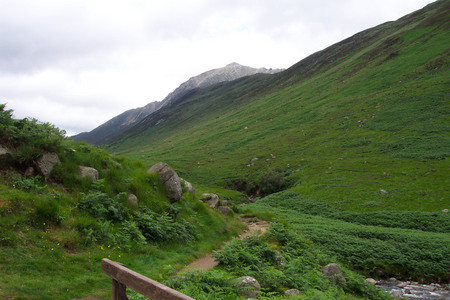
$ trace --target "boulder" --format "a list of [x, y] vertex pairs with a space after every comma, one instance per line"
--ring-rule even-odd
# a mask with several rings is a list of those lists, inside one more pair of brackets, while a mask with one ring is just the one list
[[381, 195], [385, 195], [389, 193], [385, 190], [383, 189], [381, 189], [377, 192]]
[[49, 177], [54, 167], [60, 162], [59, 158], [57, 154], [53, 152], [46, 152], [36, 161], [36, 166], [38, 170], [44, 177], [46, 179]]
[[180, 180], [177, 174], [170, 166], [163, 162], [159, 162], [151, 167], [146, 173], [157, 173], [162, 182], [167, 189], [168, 193], [169, 199], [172, 203], [180, 200], [182, 195], [182, 190]]
[[133, 205], [136, 205], [138, 203], [138, 199], [136, 195], [132, 194], [129, 194], [128, 197], [128, 202]]
[[448, 213], [449, 211], [449, 209], [443, 209], [442, 212], [444, 213]]
[[252, 277], [248, 276], [245, 276], [238, 278], [239, 282], [234, 286], [239, 287], [247, 287], [251, 289], [247, 290], [246, 290], [242, 292], [242, 296], [250, 298], [254, 298], [258, 297], [258, 293], [261, 289], [261, 287], [258, 281]]
[[260, 197], [253, 195], [252, 195], [248, 197], [248, 200], [253, 203], [261, 199], [260, 198]]
[[403, 297], [403, 294], [401, 290], [392, 290], [391, 293], [390, 293], [393, 298], [399, 298]]
[[203, 193], [201, 197], [201, 200], [210, 200], [212, 196], [211, 195], [213, 194], [207, 193]]
[[375, 280], [372, 278], [366, 278], [365, 281], [370, 284], [375, 285], [376, 284], [376, 280]]
[[345, 282], [345, 277], [344, 279], [343, 273], [340, 267], [335, 263], [331, 263], [322, 268], [322, 272], [325, 276], [329, 278], [334, 284], [338, 283], [338, 281], [342, 281]]
[[288, 290], [287, 290], [283, 293], [286, 295], [299, 295], [302, 293], [297, 289], [290, 289]]
[[185, 186], [186, 186], [187, 190], [188, 193], [195, 194], [195, 190], [191, 183], [181, 178], [179, 179], [183, 181]]
[[220, 205], [219, 196], [215, 194], [211, 194], [211, 198], [209, 199], [210, 207], [211, 208], [217, 209], [219, 206]]
[[31, 177], [35, 176], [35, 171], [34, 167], [30, 166], [25, 170], [24, 175], [26, 177]]
[[10, 152], [8, 148], [2, 145], [0, 145], [0, 157], [6, 156], [10, 155]]
[[87, 177], [91, 179], [93, 181], [95, 181], [99, 179], [99, 175], [98, 171], [94, 168], [89, 167], [85, 166], [79, 166], [79, 170], [78, 175], [82, 177]]
[[231, 209], [227, 206], [220, 206], [216, 209], [220, 210], [218, 211], [224, 215], [229, 215], [231, 211]]

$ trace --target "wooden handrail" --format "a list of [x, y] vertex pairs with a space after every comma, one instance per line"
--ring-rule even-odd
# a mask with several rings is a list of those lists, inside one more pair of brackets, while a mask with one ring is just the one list
[[194, 300], [194, 299], [140, 274], [129, 269], [125, 266], [117, 262], [104, 258], [102, 261], [102, 272], [112, 278], [113, 282], [113, 287], [112, 300], [123, 300], [128, 299], [126, 295], [126, 287], [129, 287], [140, 294], [153, 300]]

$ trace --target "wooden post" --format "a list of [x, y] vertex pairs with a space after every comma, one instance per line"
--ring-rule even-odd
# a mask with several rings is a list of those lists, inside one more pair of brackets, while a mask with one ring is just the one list
[[153, 280], [133, 271], [118, 263], [105, 258], [106, 259], [102, 259], [102, 271], [107, 275], [113, 279], [113, 300], [122, 300], [127, 299], [126, 292], [126, 287], [128, 287], [148, 298], [155, 300], [194, 300], [194, 299]]
[[126, 286], [123, 284], [119, 282], [114, 279], [112, 279], [112, 300], [128, 300], [128, 298], [126, 294]]

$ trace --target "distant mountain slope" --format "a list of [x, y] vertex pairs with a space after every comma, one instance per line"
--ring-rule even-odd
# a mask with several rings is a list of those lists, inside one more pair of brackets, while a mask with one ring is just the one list
[[160, 108], [171, 104], [179, 98], [184, 96], [187, 93], [196, 88], [206, 87], [220, 82], [229, 81], [246, 76], [257, 74], [257, 73], [272, 74], [282, 71], [282, 69], [251, 68], [247, 66], [243, 66], [237, 63], [232, 63], [220, 68], [211, 70], [190, 78], [189, 80], [183, 83], [166, 97], [162, 102], [153, 102], [143, 107], [129, 110], [117, 116], [89, 132], [84, 132], [77, 135], [73, 136], [74, 140], [79, 141], [83, 140], [91, 144], [98, 145], [105, 143], [128, 130], [143, 119]]
[[162, 102], [163, 102], [162, 107], [170, 105], [178, 98], [183, 96], [183, 94], [187, 92], [196, 88], [203, 88], [217, 83], [234, 80], [243, 77], [261, 73], [264, 74], [274, 74], [284, 70], [280, 69], [274, 69], [258, 68], [258, 69], [245, 66], [239, 64], [234, 62], [229, 64], [222, 68], [214, 69], [203, 73], [194, 77], [192, 77], [187, 81], [182, 84], [165, 98]]
[[103, 124], [89, 132], [84, 132], [79, 134], [72, 137], [75, 141], [86, 141], [86, 142], [94, 145], [98, 145], [102, 144], [115, 137], [121, 134], [141, 120], [156, 110], [161, 106], [161, 102], [151, 102], [145, 106], [138, 108], [129, 110], [115, 117]]
[[[110, 143], [106, 149], [119, 154], [144, 160], [149, 165], [159, 161], [169, 162], [184, 176], [189, 176], [195, 182], [225, 186], [258, 188], [258, 182], [268, 170], [281, 170], [297, 183], [296, 191], [308, 197], [358, 208], [367, 201], [371, 204], [360, 209], [390, 209], [396, 205], [402, 209], [425, 209], [430, 201], [448, 208], [448, 176], [450, 148], [450, 67], [450, 0], [435, 2], [394, 22], [389, 22], [361, 32], [304, 59], [285, 71], [273, 75], [260, 74], [193, 90], [143, 119], [138, 124]], [[380, 196], [380, 189], [388, 191], [387, 196]]]

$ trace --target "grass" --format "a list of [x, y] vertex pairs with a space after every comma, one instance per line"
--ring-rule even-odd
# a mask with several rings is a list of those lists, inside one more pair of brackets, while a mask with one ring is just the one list
[[56, 299], [79, 298], [88, 296], [110, 297], [111, 289], [110, 278], [101, 273], [101, 258], [108, 258], [125, 264], [130, 268], [146, 276], [160, 281], [171, 275], [190, 261], [211, 251], [238, 232], [242, 226], [238, 220], [230, 218], [222, 219], [218, 214], [210, 212], [205, 206], [192, 198], [186, 200], [178, 206], [180, 219], [187, 215], [195, 216], [197, 224], [201, 224], [202, 228], [197, 239], [188, 243], [180, 242], [134, 244], [130, 241], [110, 240], [105, 238], [96, 242], [90, 240], [78, 229], [76, 224], [98, 226], [98, 220], [77, 215], [73, 205], [77, 202], [70, 194], [64, 194], [58, 199], [60, 212], [63, 220], [57, 222], [32, 218], [36, 215], [34, 203], [47, 198], [47, 190], [41, 194], [31, 193], [0, 184], [1, 198], [0, 211], [2, 215], [0, 226], [2, 231], [0, 253], [0, 297], [14, 297], [18, 299]]
[[[438, 15], [446, 1], [437, 3], [428, 10], [392, 23], [383, 24], [324, 50], [279, 74], [253, 76], [199, 90], [175, 106], [158, 111], [127, 135], [107, 146], [108, 150], [120, 155], [141, 160], [148, 166], [159, 161], [168, 162], [193, 182], [201, 185], [231, 187], [235, 181], [257, 185], [260, 178], [269, 169], [279, 169], [286, 173], [297, 184], [296, 191], [313, 199], [325, 201], [345, 210], [414, 210], [427, 211], [440, 210], [448, 207], [448, 157], [450, 153], [449, 130], [449, 56], [450, 36], [440, 23], [423, 21]], [[388, 190], [388, 195], [383, 197], [376, 193], [381, 189]], [[167, 120], [155, 126], [156, 120]], [[343, 179], [337, 183], [336, 178]]]
[[423, 212], [396, 211], [360, 212], [349, 212], [337, 210], [330, 205], [319, 201], [313, 201], [293, 192], [284, 192], [269, 196], [247, 207], [257, 212], [269, 211], [276, 216], [285, 220], [295, 228], [314, 242], [321, 245], [341, 261], [362, 272], [367, 276], [376, 276], [375, 270], [380, 267], [386, 275], [404, 279], [413, 278], [420, 281], [449, 281], [447, 271], [450, 266], [448, 255], [450, 248], [449, 230], [450, 216], [442, 212], [427, 213]]

